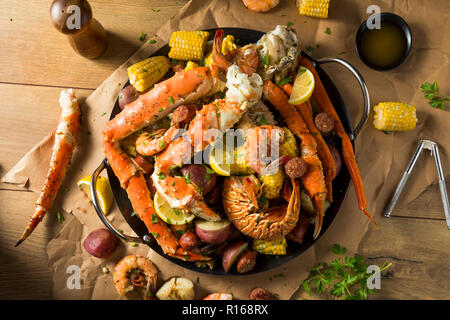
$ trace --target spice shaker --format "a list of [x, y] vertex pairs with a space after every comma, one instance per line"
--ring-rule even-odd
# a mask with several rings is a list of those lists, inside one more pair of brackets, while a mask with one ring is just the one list
[[107, 46], [107, 35], [105, 30], [101, 24], [93, 17], [91, 7], [87, 0], [54, 0], [51, 5], [50, 10], [51, 19], [53, 24], [57, 30], [66, 35], [72, 48], [80, 55], [87, 58], [92, 59], [100, 57], [105, 51]]

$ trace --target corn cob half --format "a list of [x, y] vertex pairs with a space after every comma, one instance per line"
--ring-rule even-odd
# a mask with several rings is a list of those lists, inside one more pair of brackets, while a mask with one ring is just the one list
[[286, 155], [291, 156], [289, 157], [294, 157], [298, 156], [299, 153], [295, 137], [294, 136], [291, 131], [287, 128], [283, 127], [284, 134], [284, 138], [281, 144], [280, 143], [280, 148], [279, 153], [280, 157]]
[[193, 69], [197, 67], [198, 67], [200, 66], [196, 63], [192, 61], [188, 61], [184, 70], [186, 71], [189, 70]]
[[128, 75], [130, 82], [136, 89], [136, 90], [141, 92], [144, 91], [160, 80], [166, 73], [169, 70], [170, 66], [168, 58], [164, 56], [155, 56], [137, 63], [127, 68]]
[[267, 175], [258, 175], [258, 177], [263, 187], [263, 196], [268, 199], [274, 199], [279, 197], [283, 185], [284, 177], [284, 170], [280, 167], [277, 172], [275, 174]]
[[242, 145], [234, 149], [234, 162], [230, 165], [231, 175], [248, 175], [253, 174], [255, 173], [253, 169], [251, 169], [245, 159], [245, 149], [244, 145]]
[[184, 60], [191, 60], [198, 61], [204, 59], [204, 53], [209, 33], [204, 31], [177, 31], [172, 33], [169, 41], [169, 45], [171, 48], [169, 53], [169, 57], [173, 59]]
[[286, 253], [287, 243], [285, 238], [280, 238], [282, 239], [272, 240], [261, 240], [257, 239], [253, 240], [252, 249], [257, 252], [262, 254], [269, 255], [285, 255]]
[[299, 13], [300, 15], [304, 15], [316, 18], [327, 18], [329, 5], [330, 0], [297, 0], [297, 5], [299, 9]]
[[389, 131], [406, 131], [414, 129], [418, 120], [416, 116], [416, 109], [414, 106], [403, 103], [397, 102], [383, 102], [378, 104], [373, 108], [375, 113], [373, 123], [376, 129], [380, 130]]

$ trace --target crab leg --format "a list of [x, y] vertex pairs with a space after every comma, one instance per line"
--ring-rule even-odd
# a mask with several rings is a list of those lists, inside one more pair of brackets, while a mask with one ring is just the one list
[[300, 64], [308, 69], [313, 73], [315, 81], [315, 89], [312, 96], [322, 112], [325, 112], [332, 116], [335, 121], [334, 132], [342, 139], [342, 152], [345, 164], [349, 172], [354, 185], [360, 210], [377, 226], [371, 214], [368, 212], [364, 188], [355, 157], [353, 147], [347, 133], [346, 133], [341, 121], [334, 108], [318, 75], [316, 70], [311, 62], [307, 59], [303, 57], [300, 57]]
[[288, 98], [282, 89], [269, 80], [264, 83], [264, 95], [280, 113], [283, 118], [286, 122], [290, 130], [299, 137], [301, 141], [302, 159], [307, 163], [308, 167], [307, 171], [302, 177], [302, 182], [306, 190], [314, 200], [316, 212], [316, 219], [314, 237], [315, 239], [319, 235], [322, 225], [324, 214], [324, 205], [327, 193], [323, 171], [321, 162], [317, 154], [317, 145], [315, 140], [309, 131], [303, 119], [294, 107], [288, 103]]
[[124, 138], [157, 120], [165, 116], [180, 104], [196, 100], [211, 93], [215, 88], [215, 82], [209, 68], [205, 67], [177, 73], [171, 78], [158, 84], [150, 91], [131, 103], [120, 113], [116, 117], [105, 124], [102, 143], [106, 157], [112, 169], [120, 181], [122, 187], [126, 190], [134, 210], [143, 221], [165, 253], [174, 257], [185, 260], [208, 260], [211, 258], [181, 248], [177, 239], [172, 233], [168, 227], [157, 215], [145, 180], [142, 173], [127, 154], [122, 151], [119, 140]]
[[[317, 149], [319, 157], [323, 165], [324, 169], [325, 180], [327, 188], [327, 200], [332, 203], [332, 182], [336, 176], [336, 166], [334, 158], [332, 155], [328, 146], [320, 132], [315, 125], [311, 105], [309, 100], [303, 104], [297, 105], [293, 105], [300, 114], [305, 121], [306, 125], [316, 141], [317, 145]], [[286, 84], [281, 87], [289, 96], [292, 91], [292, 84]]]
[[51, 209], [52, 205], [65, 174], [66, 169], [69, 164], [71, 157], [76, 145], [76, 138], [80, 124], [80, 111], [77, 100], [71, 88], [61, 92], [59, 100], [60, 106], [62, 110], [58, 126], [56, 130], [52, 155], [46, 179], [39, 198], [36, 203], [36, 207], [30, 221], [18, 242], [15, 246], [21, 244], [33, 231], [42, 220], [47, 212]]

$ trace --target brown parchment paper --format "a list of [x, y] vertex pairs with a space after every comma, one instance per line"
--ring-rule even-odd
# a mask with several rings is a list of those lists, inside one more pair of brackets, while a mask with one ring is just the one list
[[[121, 299], [138, 298], [136, 294], [120, 298], [113, 287], [111, 273], [102, 273], [103, 265], [110, 270], [123, 255], [133, 253], [147, 255], [158, 267], [162, 280], [174, 276], [184, 276], [194, 281], [199, 278], [196, 288], [198, 299], [211, 292], [232, 292], [236, 298], [246, 299], [251, 288], [261, 286], [279, 295], [280, 299], [290, 298], [313, 264], [319, 261], [327, 261], [331, 259], [330, 248], [336, 242], [354, 252], [367, 229], [368, 220], [359, 212], [352, 184], [337, 217], [326, 233], [304, 254], [281, 267], [261, 274], [237, 277], [218, 277], [185, 270], [164, 259], [143, 245], [133, 247], [125, 242], [109, 259], [98, 259], [87, 254], [81, 247], [81, 242], [91, 230], [102, 226], [87, 198], [76, 187], [77, 180], [93, 172], [104, 157], [100, 142], [102, 128], [107, 117], [101, 117], [104, 112], [109, 115], [120, 88], [117, 84], [127, 82], [126, 67], [147, 57], [166, 43], [172, 31], [202, 29], [218, 27], [240, 27], [267, 31], [279, 24], [293, 23], [298, 33], [301, 46], [313, 48], [312, 57], [338, 56], [349, 61], [361, 72], [367, 83], [371, 96], [372, 105], [382, 101], [402, 101], [417, 106], [419, 121], [416, 129], [410, 132], [384, 134], [375, 130], [370, 120], [356, 141], [356, 156], [365, 188], [369, 211], [379, 219], [413, 152], [419, 139], [430, 139], [440, 144], [441, 160], [446, 173], [449, 167], [450, 112], [431, 108], [420, 91], [420, 84], [425, 81], [438, 81], [441, 92], [450, 92], [450, 85], [447, 81], [449, 69], [450, 43], [444, 40], [449, 33], [449, 25], [441, 22], [449, 20], [450, 4], [447, 0], [434, 1], [432, 6], [425, 6], [425, 1], [379, 1], [331, 0], [328, 20], [318, 20], [298, 15], [293, 1], [282, 0], [279, 6], [266, 14], [253, 13], [246, 9], [239, 0], [193, 0], [185, 6], [157, 32], [156, 44], [146, 43], [82, 103], [83, 116], [77, 149], [58, 197], [61, 207], [75, 216], [48, 245], [49, 265], [54, 272], [54, 299]], [[360, 62], [354, 49], [355, 34], [360, 23], [367, 18], [366, 8], [373, 4], [379, 5], [381, 10], [397, 13], [409, 23], [413, 34], [413, 49], [407, 60], [397, 70], [382, 73], [371, 70]], [[12, 183], [38, 192], [47, 171], [54, 136], [49, 135], [30, 151], [2, 178], [2, 182]], [[337, 66], [325, 66], [340, 91], [353, 119], [359, 119], [362, 108], [362, 96], [356, 81], [348, 72]], [[399, 203], [412, 201], [429, 185], [437, 181], [432, 159], [420, 159]], [[81, 267], [82, 289], [68, 289], [66, 283], [69, 276], [66, 271], [71, 264]], [[129, 235], [133, 233], [115, 206], [108, 217], [119, 228]], [[330, 27], [331, 34], [324, 33]]]

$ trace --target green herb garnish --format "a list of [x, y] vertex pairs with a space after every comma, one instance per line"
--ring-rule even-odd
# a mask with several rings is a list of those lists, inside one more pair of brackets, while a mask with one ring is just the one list
[[267, 125], [267, 121], [263, 115], [259, 121], [259, 124], [262, 125]]
[[131, 217], [136, 216], [136, 212], [132, 212], [130, 216], [133, 216]]
[[288, 20], [287, 26], [289, 27], [293, 25], [293, 22], [289, 21]]
[[265, 54], [263, 58], [262, 63], [265, 65], [269, 65], [269, 58], [267, 54]]
[[292, 77], [290, 76], [287, 77], [282, 79], [277, 82], [278, 87], [279, 86], [282, 86], [292, 81]]
[[157, 43], [155, 42], [157, 41], [153, 39], [151, 40], [147, 41], [151, 44]]
[[60, 224], [64, 222], [65, 219], [63, 215], [59, 212], [57, 212], [57, 220], [59, 224], [60, 222]]
[[144, 41], [147, 35], [146, 33], [142, 32], [141, 33], [141, 34], [139, 38], [137, 38], [141, 41]]
[[330, 35], [331, 34], [331, 30], [328, 26], [325, 31], [326, 34]]
[[165, 176], [161, 171], [158, 175], [159, 179], [162, 179], [160, 180], [165, 179]]
[[[343, 297], [347, 300], [360, 300], [367, 299], [368, 295], [374, 293], [374, 290], [367, 287], [367, 279], [372, 275], [367, 273], [367, 269], [368, 265], [364, 262], [364, 258], [356, 253], [354, 256], [343, 256], [348, 250], [336, 244], [332, 247], [332, 252], [340, 256], [340, 257], [330, 262], [330, 264], [320, 262], [312, 268], [307, 279], [303, 280], [301, 283], [302, 288], [311, 296], [312, 284], [318, 294], [328, 291], [332, 295], [339, 298]], [[380, 272], [385, 270], [390, 267], [393, 263], [384, 263], [380, 268]]]
[[309, 52], [313, 52], [314, 50], [314, 48], [310, 46], [306, 46], [305, 49]]
[[425, 94], [425, 98], [429, 100], [429, 104], [434, 108], [439, 108], [443, 110], [445, 110], [445, 104], [450, 101], [450, 96], [444, 96], [439, 93], [438, 85], [436, 81], [432, 84], [428, 82], [424, 82], [421, 86], [421, 91]]
[[152, 223], [158, 223], [158, 216], [156, 214], [152, 214]]
[[170, 104], [173, 104], [174, 103], [174, 99], [170, 96], [169, 96], [168, 100]]

